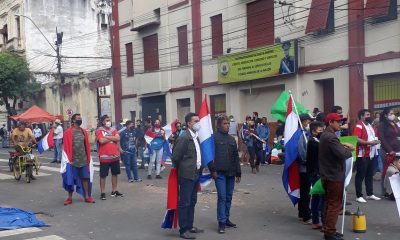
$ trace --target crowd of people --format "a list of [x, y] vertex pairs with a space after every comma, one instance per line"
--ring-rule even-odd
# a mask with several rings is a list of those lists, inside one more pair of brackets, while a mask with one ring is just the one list
[[[355, 169], [356, 173], [355, 178], [356, 202], [365, 203], [370, 200], [382, 200], [374, 194], [373, 178], [377, 171], [381, 173], [382, 196], [393, 201], [394, 197], [389, 181], [389, 177], [400, 172], [400, 120], [395, 114], [394, 109], [387, 108], [372, 117], [372, 111], [362, 108], [358, 113], [358, 121], [350, 128], [350, 119], [343, 116], [343, 112], [341, 106], [334, 106], [330, 113], [322, 113], [316, 107], [312, 114], [300, 114], [299, 119], [299, 126], [303, 132], [298, 141], [298, 153], [297, 160], [299, 176], [300, 194], [298, 205], [298, 217], [301, 222], [324, 232], [324, 238], [328, 240], [340, 240], [344, 237], [336, 231], [336, 223], [345, 203], [343, 197], [345, 170], [345, 161], [352, 156], [352, 151], [356, 150]], [[117, 127], [112, 126], [110, 117], [106, 115], [101, 117], [96, 132], [97, 153], [100, 163], [100, 200], [106, 200], [106, 179], [111, 171], [111, 197], [123, 197], [122, 193], [118, 191], [118, 176], [120, 172], [120, 159], [124, 163], [128, 182], [142, 182], [138, 169], [143, 169], [147, 166], [147, 179], [151, 180], [155, 170], [155, 179], [162, 179], [161, 172], [166, 159], [166, 147], [173, 165], [177, 169], [179, 189], [179, 201], [178, 205], [180, 236], [185, 239], [195, 239], [194, 234], [204, 232], [193, 224], [199, 178], [203, 171], [202, 158], [198, 133], [201, 127], [198, 114], [188, 113], [183, 123], [176, 119], [172, 132], [168, 133], [162, 127], [159, 118], [153, 121], [149, 118], [144, 121], [121, 120]], [[207, 166], [215, 183], [218, 194], [217, 209], [218, 232], [222, 234], [227, 227], [237, 227], [230, 219], [230, 210], [235, 184], [241, 181], [241, 166], [249, 163], [252, 174], [260, 172], [260, 165], [271, 163], [273, 150], [277, 149], [284, 137], [284, 122], [278, 120], [275, 133], [271, 135], [271, 129], [266, 117], [259, 117], [255, 111], [252, 116], [246, 116], [243, 124], [238, 123], [233, 116], [220, 115], [217, 119], [213, 137], [215, 142], [215, 158]], [[71, 127], [64, 131], [60, 120], [55, 121], [53, 136], [54, 144], [54, 158], [52, 163], [59, 163], [64, 160], [62, 156], [63, 149], [72, 167], [73, 178], [82, 183], [85, 201], [89, 203], [94, 203], [89, 180], [91, 159], [89, 138], [86, 131], [81, 128], [82, 118], [80, 114], [74, 114], [71, 118]], [[13, 132], [11, 138], [15, 145], [22, 141], [28, 140], [35, 143], [44, 135], [36, 125], [32, 133], [25, 123], [21, 123]], [[310, 190], [320, 179], [325, 190], [325, 195], [310, 195]], [[356, 146], [338, 141], [340, 136], [357, 136]], [[67, 188], [68, 196], [64, 203], [66, 205], [72, 204], [73, 187]], [[363, 193], [363, 181], [365, 183], [366, 197]], [[284, 153], [284, 148], [280, 145], [279, 150]], [[138, 159], [142, 161], [138, 167]]]

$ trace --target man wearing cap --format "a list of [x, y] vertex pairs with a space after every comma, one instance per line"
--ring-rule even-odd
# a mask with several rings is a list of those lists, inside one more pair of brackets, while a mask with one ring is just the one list
[[56, 119], [54, 123], [55, 124], [55, 128], [53, 133], [54, 147], [54, 158], [52, 162], [50, 163], [61, 163], [62, 151], [61, 147], [62, 145], [63, 133], [63, 129], [61, 125], [61, 121], [58, 119]]
[[343, 236], [336, 232], [336, 225], [338, 217], [342, 207], [344, 185], [345, 173], [345, 161], [352, 156], [351, 150], [354, 150], [354, 146], [350, 144], [341, 143], [335, 133], [340, 130], [343, 119], [338, 113], [330, 113], [326, 116], [325, 121], [327, 127], [320, 137], [319, 151], [318, 155], [320, 175], [321, 175], [322, 184], [326, 192], [325, 198], [326, 198], [325, 210], [324, 233], [324, 240], [342, 240]]
[[300, 187], [300, 198], [298, 206], [298, 214], [299, 220], [303, 221], [304, 224], [310, 225], [311, 223], [310, 199], [309, 191], [310, 189], [310, 185], [309, 176], [307, 175], [306, 166], [307, 158], [306, 160], [307, 150], [307, 143], [306, 138], [308, 139], [310, 136], [310, 129], [309, 125], [313, 119], [309, 114], [301, 114], [300, 119], [302, 127], [302, 131], [305, 133], [300, 137], [298, 141], [298, 149], [299, 155], [297, 159], [299, 165]]

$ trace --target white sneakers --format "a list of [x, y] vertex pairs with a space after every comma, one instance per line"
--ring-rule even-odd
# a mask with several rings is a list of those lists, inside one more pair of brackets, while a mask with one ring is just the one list
[[[367, 196], [367, 199], [370, 200], [377, 200], [375, 201], [381, 200], [381, 198], [374, 196], [376, 195], [370, 195], [372, 196]], [[356, 198], [356, 202], [362, 203], [366, 203], [367, 201], [362, 197], [358, 197], [360, 198]]]
[[381, 198], [374, 196], [376, 195], [370, 195], [372, 196], [367, 196], [367, 199], [372, 200], [381, 200]]
[[356, 202], [362, 203], [366, 203], [367, 201], [362, 197], [358, 197], [360, 198], [356, 198]]

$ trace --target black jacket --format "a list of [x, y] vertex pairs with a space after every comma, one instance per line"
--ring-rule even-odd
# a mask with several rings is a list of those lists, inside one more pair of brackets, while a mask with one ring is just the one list
[[215, 172], [223, 174], [227, 176], [232, 176], [241, 177], [241, 171], [240, 162], [237, 145], [235, 140], [232, 136], [227, 133], [223, 133], [219, 131], [214, 134], [215, 150], [215, 158], [213, 162], [209, 166], [211, 172]]
[[306, 155], [307, 155], [306, 159], [307, 159], [306, 165], [307, 173], [309, 176], [319, 176], [319, 168], [318, 159], [319, 143], [314, 137], [310, 137], [307, 146], [307, 151]]
[[178, 176], [181, 177], [193, 180], [196, 180], [200, 171], [197, 168], [197, 155], [194, 141], [198, 141], [192, 138], [192, 136], [189, 130], [187, 130], [176, 140], [173, 151], [171, 159], [178, 171]]

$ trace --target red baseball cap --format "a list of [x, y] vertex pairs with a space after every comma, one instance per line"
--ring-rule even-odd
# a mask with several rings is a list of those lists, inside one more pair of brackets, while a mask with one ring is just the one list
[[331, 121], [342, 121], [345, 119], [343, 118], [338, 114], [336, 113], [329, 113], [325, 118], [325, 122], [328, 123]]

